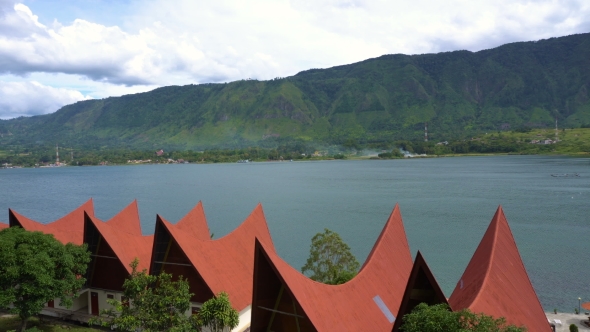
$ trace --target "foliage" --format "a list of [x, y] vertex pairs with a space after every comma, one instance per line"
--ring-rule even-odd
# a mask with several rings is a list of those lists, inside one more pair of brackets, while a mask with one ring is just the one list
[[352, 279], [358, 271], [360, 264], [351, 252], [349, 247], [336, 232], [326, 229], [322, 233], [318, 233], [311, 239], [310, 255], [305, 264], [301, 269], [302, 273], [311, 273], [310, 278], [316, 281], [328, 284], [340, 284]]
[[573, 324], [570, 324], [569, 329], [570, 332], [578, 332], [579, 329], [578, 329], [577, 325]]
[[205, 302], [197, 315], [198, 325], [205, 327], [212, 332], [222, 332], [227, 329], [231, 330], [239, 325], [239, 319], [238, 312], [232, 307], [227, 293], [221, 292], [211, 299]]
[[390, 152], [385, 152], [378, 154], [378, 157], [382, 159], [396, 159], [403, 158], [404, 156], [399, 150], [400, 149], [394, 149]]
[[453, 313], [446, 304], [441, 304], [430, 306], [424, 303], [420, 303], [411, 313], [405, 315], [402, 319], [403, 323], [400, 330], [406, 332], [466, 332], [470, 331], [477, 332], [525, 332], [527, 328], [511, 325], [507, 325], [504, 318], [495, 319], [482, 313], [474, 313], [467, 309]]
[[125, 148], [141, 150], [159, 147], [178, 150], [216, 148], [230, 149], [265, 145], [277, 138], [288, 138], [338, 145], [356, 149], [366, 143], [381, 143], [393, 140], [419, 141], [424, 135], [424, 122], [428, 123], [429, 137], [433, 140], [454, 140], [499, 130], [551, 127], [556, 119], [569, 128], [590, 124], [590, 69], [586, 61], [590, 56], [590, 33], [530, 42], [515, 43], [477, 52], [462, 51], [415, 55], [387, 55], [352, 64], [325, 69], [308, 70], [289, 77], [266, 81], [244, 80], [228, 83], [162, 87], [149, 92], [104, 99], [83, 101], [68, 105], [53, 114], [0, 121], [0, 150], [9, 145], [58, 144], [78, 149]]
[[[27, 332], [32, 331], [57, 332], [85, 332], [98, 331], [95, 329], [81, 326], [71, 325], [61, 320], [41, 320], [35, 317], [30, 317], [27, 322]], [[20, 326], [21, 322], [18, 317], [0, 317], [0, 331], [8, 331], [6, 332], [16, 331]]]
[[157, 276], [148, 275], [147, 270], [137, 271], [138, 262], [136, 258], [130, 265], [132, 269], [132, 273], [124, 283], [123, 301], [112, 299], [107, 301], [113, 308], [101, 310], [101, 318], [91, 320], [91, 324], [98, 324], [116, 329], [120, 331], [129, 331], [142, 330], [147, 332], [152, 331], [194, 331], [194, 319], [184, 315], [190, 309], [190, 296], [188, 282], [181, 277], [177, 281], [173, 281], [170, 274], [162, 273]]
[[85, 282], [83, 277], [90, 259], [90, 254], [87, 250], [86, 245], [78, 246], [70, 243], [63, 245], [51, 235], [35, 232], [29, 232], [16, 226], [0, 231], [0, 308], [7, 308], [10, 312], [18, 315], [21, 320], [21, 331], [25, 330], [28, 318], [39, 313], [47, 302], [56, 298], [60, 298], [60, 305], [68, 307], [72, 305], [72, 299]]

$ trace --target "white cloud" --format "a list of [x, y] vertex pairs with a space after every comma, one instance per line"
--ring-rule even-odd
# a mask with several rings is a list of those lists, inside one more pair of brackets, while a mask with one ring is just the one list
[[[279, 76], [287, 76], [311, 68], [322, 68], [354, 62], [389, 53], [413, 54], [466, 49], [474, 51], [497, 46], [507, 42], [533, 40], [582, 32], [590, 28], [590, 3], [584, 0], [498, 0], [476, 1], [450, 0], [445, 1], [427, 0], [252, 0], [248, 1], [230, 0], [205, 1], [183, 0], [136, 0], [129, 5], [136, 8], [134, 16], [126, 17], [122, 27], [105, 25], [80, 19], [44, 25], [28, 6], [0, 0], [0, 80], [29, 75], [55, 74], [60, 77], [59, 87], [72, 90], [86, 78], [90, 81], [83, 84], [92, 96], [103, 96], [136, 87], [138, 91], [145, 91], [157, 86], [229, 81], [245, 78], [268, 79]], [[48, 79], [41, 83], [50, 86], [57, 86]]]
[[34, 81], [27, 82], [0, 82], [0, 118], [5, 119], [23, 116], [28, 116], [44, 114], [53, 112], [65, 105], [73, 103], [82, 100], [90, 99], [90, 97], [82, 95], [79, 91], [61, 88], [57, 88], [46, 86]]

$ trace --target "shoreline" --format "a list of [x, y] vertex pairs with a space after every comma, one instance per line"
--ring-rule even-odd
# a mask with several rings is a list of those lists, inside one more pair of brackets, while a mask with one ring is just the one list
[[[410, 157], [396, 158], [380, 158], [375, 155], [359, 156], [348, 156], [345, 158], [327, 158], [305, 159], [281, 160], [257, 160], [251, 161], [248, 163], [267, 163], [300, 162], [334, 161], [343, 160], [368, 160], [373, 161], [396, 160], [428, 159], [433, 158], [477, 157], [508, 156], [537, 156], [560, 157], [583, 158], [590, 158], [590, 152], [580, 152], [573, 154], [530, 154], [508, 153], [477, 153], [455, 154], [433, 155], [419, 155]], [[39, 168], [43, 168], [52, 169], [56, 168], [85, 167], [124, 166], [166, 165], [187, 164], [228, 164], [239, 163], [236, 161], [229, 162], [198, 162], [176, 163], [111, 163], [104, 165], [74, 165], [33, 167], [16, 165], [9, 167], [0, 167], [0, 169]]]
[[[554, 323], [556, 332], [570, 332], [569, 328], [570, 324], [575, 324], [580, 331], [590, 331], [590, 327], [582, 323], [582, 321], [589, 321], [589, 317], [587, 312], [578, 314], [572, 313], [562, 313], [558, 312], [556, 315], [554, 312], [545, 312], [545, 314], [550, 321]], [[556, 320], [561, 321], [561, 324], [555, 324], [555, 319]]]

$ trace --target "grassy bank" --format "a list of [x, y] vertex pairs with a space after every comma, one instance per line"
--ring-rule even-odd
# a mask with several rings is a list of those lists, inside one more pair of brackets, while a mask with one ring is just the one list
[[[27, 321], [27, 329], [37, 328], [37, 330], [49, 332], [79, 332], [100, 331], [91, 328], [70, 324], [63, 321], [46, 318], [42, 321], [39, 318], [33, 317]], [[0, 313], [0, 332], [18, 330], [20, 326], [20, 319], [16, 316]]]

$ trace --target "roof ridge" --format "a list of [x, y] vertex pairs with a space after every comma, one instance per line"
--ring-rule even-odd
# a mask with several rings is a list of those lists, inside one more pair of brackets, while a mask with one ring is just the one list
[[[136, 198], [131, 203], [126, 206], [107, 221], [105, 222], [111, 225], [115, 224], [119, 227], [117, 231], [133, 234], [143, 235], [141, 224], [141, 220], [139, 214], [138, 203]], [[125, 214], [131, 213], [131, 218], [129, 219], [125, 218]]]
[[410, 256], [411, 261], [411, 255], [403, 221], [398, 203], [396, 203], [394, 207], [374, 244], [369, 254], [365, 260], [358, 273], [357, 276], [361, 274], [370, 263], [375, 255], [379, 252], [384, 238], [389, 235], [394, 236], [393, 234], [389, 234], [390, 230], [394, 227], [396, 223], [399, 223], [402, 229], [403, 235], [399, 236], [404, 239], [403, 247], [407, 248], [407, 252]]
[[[515, 249], [520, 266], [526, 277], [526, 279], [532, 290], [534, 291], [534, 288], [531, 281], [521, 256], [513, 234], [509, 224], [501, 206], [500, 204], [499, 209], [501, 213], [502, 219], [500, 222], [503, 221], [502, 226], [505, 226], [510, 236], [510, 240], [513, 245]], [[537, 302], [541, 308], [543, 307], [537, 295], [535, 298]]]
[[[482, 283], [478, 290], [477, 294], [471, 302], [471, 304], [475, 303], [479, 298], [482, 292], [481, 292], [488, 283], [489, 281], [489, 274], [490, 274], [495, 255], [498, 236], [498, 232], [500, 216], [503, 216], [503, 211], [500, 205], [497, 209], [495, 214], [490, 223], [480, 242], [482, 244], [489, 232], [494, 232], [492, 233], [491, 249], [488, 261], [486, 265], [486, 270], [483, 278]], [[476, 251], [479, 249], [479, 245]], [[467, 268], [470, 266], [468, 264]]]

